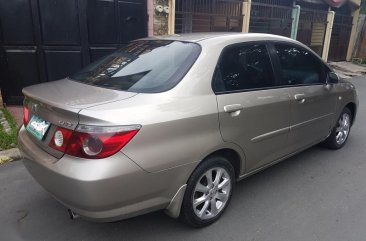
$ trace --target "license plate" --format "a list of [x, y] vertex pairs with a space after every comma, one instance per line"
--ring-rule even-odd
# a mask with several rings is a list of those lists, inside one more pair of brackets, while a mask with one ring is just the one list
[[35, 137], [39, 140], [43, 140], [44, 137], [50, 125], [51, 124], [47, 121], [37, 116], [32, 116], [32, 117], [26, 128], [28, 132], [29, 132]]

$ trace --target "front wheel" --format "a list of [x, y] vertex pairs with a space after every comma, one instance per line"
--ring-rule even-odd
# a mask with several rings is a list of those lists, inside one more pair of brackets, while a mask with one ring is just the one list
[[346, 107], [342, 112], [338, 120], [329, 137], [324, 141], [324, 145], [329, 148], [332, 149], [339, 149], [343, 147], [348, 139], [351, 127], [352, 119], [352, 114], [350, 110]]
[[214, 156], [209, 158], [199, 165], [193, 173], [187, 183], [187, 187], [183, 201], [181, 216], [184, 222], [193, 227], [204, 227], [216, 221], [222, 214], [228, 205], [230, 201], [235, 183], [235, 177], [234, 168], [228, 160], [222, 157]]

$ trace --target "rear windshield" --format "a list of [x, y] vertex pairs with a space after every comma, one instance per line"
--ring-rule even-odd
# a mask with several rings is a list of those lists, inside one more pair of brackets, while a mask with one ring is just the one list
[[171, 89], [181, 80], [197, 58], [201, 49], [198, 44], [178, 41], [156, 40], [138, 40], [130, 43], [119, 50], [89, 65], [74, 75], [70, 76], [70, 79], [76, 81], [95, 86], [119, 90], [144, 93], [151, 93], [162, 92]]

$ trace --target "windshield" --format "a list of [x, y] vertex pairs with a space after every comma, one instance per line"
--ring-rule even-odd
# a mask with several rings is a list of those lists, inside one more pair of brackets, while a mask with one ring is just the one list
[[200, 47], [198, 44], [178, 41], [156, 40], [138, 40], [130, 43], [126, 46], [115, 52], [89, 65], [74, 75], [70, 76], [70, 79], [87, 84], [111, 89], [135, 92], [150, 93], [162, 92], [171, 89], [181, 80], [197, 58], [200, 52]]

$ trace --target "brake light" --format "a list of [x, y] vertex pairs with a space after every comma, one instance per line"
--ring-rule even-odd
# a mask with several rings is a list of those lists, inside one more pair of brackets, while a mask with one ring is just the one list
[[24, 103], [23, 110], [23, 122], [24, 126], [28, 126], [27, 125], [29, 121], [29, 113], [28, 106], [25, 104]]
[[95, 159], [105, 158], [114, 154], [121, 150], [137, 133], [140, 129], [142, 127], [138, 125], [126, 126], [120, 126], [106, 127], [94, 126], [80, 125], [73, 131], [63, 128], [58, 127], [49, 145], [50, 147], [76, 157]]

